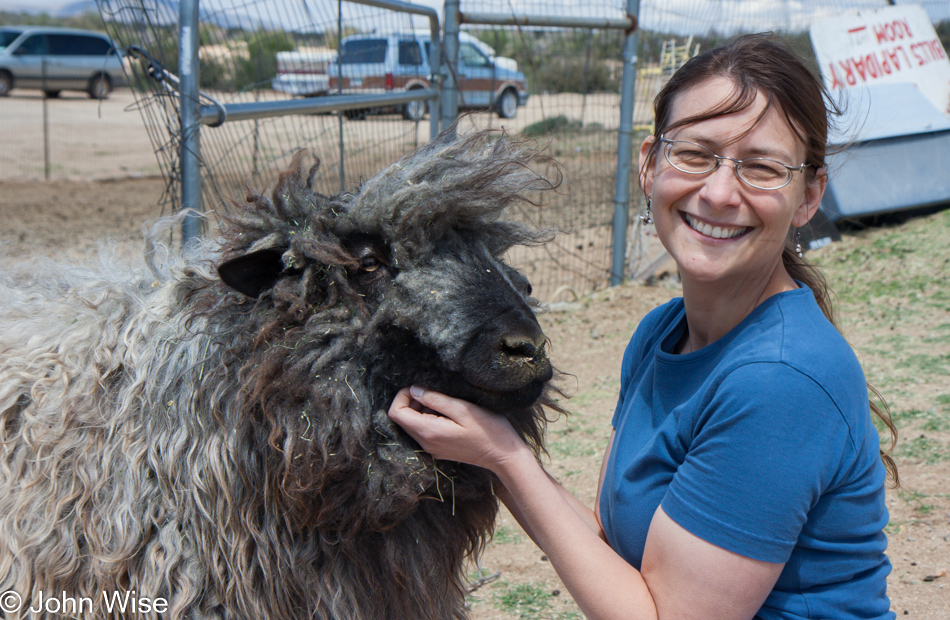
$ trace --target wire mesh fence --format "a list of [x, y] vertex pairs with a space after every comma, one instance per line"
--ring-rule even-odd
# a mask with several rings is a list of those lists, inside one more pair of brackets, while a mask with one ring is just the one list
[[[559, 163], [565, 180], [557, 194], [539, 197], [539, 206], [515, 215], [560, 232], [553, 245], [512, 256], [510, 260], [530, 274], [542, 298], [585, 291], [606, 284], [610, 268], [610, 240], [619, 119], [622, 32], [582, 29], [462, 27], [464, 31], [491, 47], [508, 67], [513, 56], [528, 82], [527, 104], [517, 109], [514, 118], [502, 118], [497, 108], [486, 109], [463, 89], [460, 93], [460, 107], [469, 111], [459, 120], [459, 130], [497, 129], [534, 138]], [[428, 24], [419, 18], [348, 2], [319, 3], [272, 0], [249, 0], [236, 5], [231, 0], [202, 0], [199, 6], [199, 80], [204, 103], [233, 104], [290, 99], [296, 95], [277, 88], [280, 55], [295, 51], [298, 63], [314, 57], [311, 75], [319, 75], [346, 37], [364, 33], [428, 34]], [[369, 109], [360, 114], [346, 113], [295, 115], [223, 123], [217, 127], [202, 126], [200, 140], [204, 204], [212, 210], [228, 210], [229, 199], [242, 197], [245, 183], [260, 190], [285, 168], [297, 149], [310, 149], [322, 162], [316, 187], [325, 194], [348, 190], [430, 138], [426, 120], [406, 120], [403, 109]], [[177, 154], [181, 140], [174, 80], [178, 65], [178, 16], [173, 6], [141, 0], [100, 0], [100, 9], [111, 36], [134, 53], [130, 76], [163, 173], [173, 187], [181, 177]], [[580, 13], [624, 16], [623, 4], [586, 5]], [[539, 14], [577, 15], [578, 6], [539, 4], [532, 8]], [[645, 129], [649, 123], [648, 111], [639, 122]], [[471, 2], [480, 10], [493, 7]], [[511, 13], [511, 5], [498, 10]]]
[[[517, 217], [560, 232], [552, 245], [511, 255], [512, 261], [528, 273], [543, 299], [553, 302], [609, 283], [620, 104], [622, 31], [579, 28], [484, 26], [464, 23], [466, 12], [619, 18], [627, 13], [624, 0], [580, 1], [462, 0], [462, 30], [491, 47], [507, 67], [513, 63], [526, 76], [528, 99], [513, 118], [501, 118], [495, 109], [481, 109], [462, 91], [460, 103], [474, 105], [459, 121], [460, 132], [492, 127], [535, 139], [559, 164], [565, 180], [557, 193], [538, 197], [540, 206], [523, 209]], [[276, 87], [284, 69], [277, 60], [290, 52], [297, 64], [292, 70], [332, 84], [328, 72], [344, 39], [360, 34], [393, 32], [426, 35], [430, 27], [425, 19], [339, 0], [200, 0], [199, 9], [199, 79], [205, 105], [300, 99], [301, 94]], [[203, 126], [200, 133], [204, 207], [212, 211], [229, 209], [230, 200], [242, 198], [245, 184], [263, 190], [301, 148], [309, 149], [323, 161], [317, 188], [327, 194], [349, 189], [429, 139], [428, 119], [406, 119], [405, 109], [385, 108], [353, 113], [304, 114], [226, 122], [217, 127]], [[802, 54], [811, 55], [807, 26], [814, 19], [854, 9], [886, 7], [888, 0], [770, 1], [756, 3], [641, 0], [634, 113], [635, 145], [652, 130], [652, 100], [672, 72], [687, 59], [741, 32], [769, 30], [781, 32]], [[107, 119], [116, 114], [112, 104], [138, 107], [149, 141], [152, 161], [141, 169], [160, 172], [168, 182], [166, 210], [177, 209], [181, 133], [175, 80], [178, 69], [178, 3], [167, 0], [97, 0], [106, 31], [122, 46], [132, 51], [127, 73], [135, 101], [114, 97], [100, 104]], [[659, 254], [657, 241], [632, 217], [628, 236], [627, 275], [644, 271]], [[136, 156], [114, 147], [121, 165], [136, 169]], [[937, 20], [941, 4], [933, 0], [923, 3]], [[639, 192], [633, 191], [632, 214], [644, 207]], [[106, 152], [93, 138], [84, 140], [91, 148]], [[106, 137], [112, 130], [95, 129], [96, 137]], [[52, 145], [54, 156], [64, 148]], [[54, 106], [71, 103], [65, 98]]]
[[129, 89], [115, 89], [107, 99], [97, 101], [78, 91], [64, 91], [53, 98], [46, 97], [42, 90], [15, 88], [7, 97], [0, 97], [0, 125], [3, 129], [3, 147], [0, 151], [0, 181], [33, 181], [75, 179], [108, 179], [126, 177], [156, 176], [160, 173], [148, 136], [140, 116], [135, 111], [136, 100]]

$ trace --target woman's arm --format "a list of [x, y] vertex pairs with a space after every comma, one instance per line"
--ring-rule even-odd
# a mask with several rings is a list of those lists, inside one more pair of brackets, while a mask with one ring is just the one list
[[[557, 488], [562, 497], [581, 518], [587, 523], [588, 527], [602, 539], [606, 540], [599, 518], [591, 509], [586, 506], [549, 474], [545, 471], [549, 479]], [[508, 510], [531, 539], [537, 544], [537, 540], [532, 532], [530, 524], [525, 518], [513, 497], [502, 484], [500, 489], [496, 488], [495, 493], [499, 500], [503, 502]]]
[[[782, 565], [756, 561], [718, 548], [688, 533], [658, 509], [647, 537], [642, 574], [622, 559], [603, 540], [600, 528], [592, 528], [589, 518], [582, 516], [565, 496], [566, 491], [545, 472], [532, 453], [504, 418], [474, 405], [433, 392], [413, 389], [400, 391], [389, 410], [390, 417], [406, 429], [435, 458], [465, 462], [491, 469], [502, 481], [520, 521], [551, 562], [584, 614], [590, 619], [681, 618], [752, 618], [768, 595], [782, 569]], [[427, 407], [444, 415], [421, 413]]]
[[[616, 429], [611, 429], [611, 433], [608, 439], [607, 445], [602, 460], [595, 497], [594, 506], [594, 514], [601, 532], [603, 532], [603, 526], [600, 515], [600, 498], [603, 485], [616, 433]], [[604, 537], [606, 541], [605, 533]]]

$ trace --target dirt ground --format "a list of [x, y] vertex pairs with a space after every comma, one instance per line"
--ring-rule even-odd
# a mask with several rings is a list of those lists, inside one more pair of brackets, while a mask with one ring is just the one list
[[[556, 366], [568, 375], [564, 386], [573, 396], [568, 405], [573, 414], [556, 422], [549, 428], [550, 472], [588, 504], [592, 506], [600, 457], [619, 385], [619, 365], [624, 346], [640, 318], [651, 308], [679, 293], [675, 284], [666, 279], [652, 287], [629, 284], [581, 297], [576, 303], [555, 304], [541, 319], [551, 341]], [[164, 182], [158, 177], [112, 181], [0, 181], [0, 260], [28, 260], [41, 256], [77, 260], [94, 249], [101, 238], [111, 238], [132, 253], [142, 246], [142, 224], [156, 216]], [[897, 452], [903, 489], [887, 493], [891, 518], [888, 551], [893, 567], [888, 586], [893, 608], [898, 616], [926, 620], [946, 620], [950, 615], [950, 515], [950, 459], [947, 455], [950, 429], [943, 421], [931, 427], [906, 426], [904, 442], [916, 443], [918, 433], [937, 443], [936, 453]], [[582, 616], [547, 561], [508, 514], [503, 514], [494, 540], [479, 563], [484, 582], [472, 592], [471, 604], [475, 620], [512, 620], [516, 618], [578, 618]], [[897, 411], [926, 414], [942, 411], [944, 422], [950, 415], [948, 385], [939, 377], [923, 380], [891, 407]], [[865, 331], [862, 338], [852, 339], [866, 368], [891, 364], [873, 351], [874, 334]], [[875, 242], [875, 238], [858, 235], [817, 252], [845, 253]], [[947, 327], [947, 316], [939, 317], [927, 330]], [[945, 336], [937, 352], [949, 360]], [[886, 299], [868, 310], [873, 313], [893, 302]], [[477, 582], [480, 573], [473, 567], [471, 579]]]

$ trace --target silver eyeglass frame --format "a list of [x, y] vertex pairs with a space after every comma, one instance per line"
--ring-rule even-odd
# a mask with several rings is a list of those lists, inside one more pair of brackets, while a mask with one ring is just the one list
[[[793, 172], [803, 171], [811, 164], [803, 163], [796, 167], [787, 165], [780, 161], [774, 159], [761, 157], [749, 158], [742, 160], [724, 156], [719, 156], [706, 146], [688, 140], [671, 140], [662, 135], [659, 137], [665, 160], [675, 169], [686, 174], [699, 175], [708, 174], [718, 169], [724, 160], [733, 161], [735, 174], [739, 180], [751, 187], [765, 191], [772, 191], [784, 188], [794, 179]], [[788, 170], [788, 177], [784, 183], [775, 187], [763, 187], [753, 184], [743, 177], [740, 171], [740, 166], [744, 163], [755, 161], [768, 161], [782, 166]], [[703, 171], [695, 171], [685, 170], [675, 165], [670, 158], [670, 153], [674, 142], [690, 144], [709, 152], [715, 158], [716, 162], [710, 169]]]

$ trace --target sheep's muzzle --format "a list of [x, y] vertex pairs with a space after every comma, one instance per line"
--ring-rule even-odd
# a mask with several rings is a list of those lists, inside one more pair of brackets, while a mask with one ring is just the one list
[[534, 316], [527, 307], [515, 307], [485, 324], [482, 330], [467, 346], [462, 357], [462, 375], [465, 385], [459, 386], [459, 396], [493, 410], [501, 412], [532, 406], [540, 397], [546, 384], [553, 377], [553, 370], [545, 349], [546, 339]]

